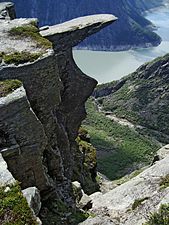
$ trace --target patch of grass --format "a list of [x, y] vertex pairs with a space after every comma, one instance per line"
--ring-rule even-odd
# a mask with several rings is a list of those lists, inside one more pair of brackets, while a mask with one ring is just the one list
[[158, 212], [156, 212], [150, 215], [149, 218], [148, 222], [143, 225], [168, 225], [169, 223], [169, 204], [164, 204], [162, 205], [161, 206]]
[[161, 179], [160, 186], [162, 189], [165, 188], [169, 187], [169, 173], [168, 175]]
[[[91, 142], [101, 154], [101, 157], [98, 153], [98, 169], [101, 173], [106, 175], [110, 179], [118, 179], [127, 174], [132, 172], [137, 169], [140, 169], [140, 164], [142, 167], [151, 163], [153, 152], [155, 153], [158, 149], [160, 147], [150, 139], [138, 133], [126, 126], [123, 126], [117, 123], [112, 121], [103, 114], [97, 111], [97, 108], [93, 100], [91, 98], [86, 105], [88, 115], [87, 118], [84, 122], [84, 126], [88, 131], [91, 137]], [[135, 165], [139, 165], [138, 167]]]
[[26, 200], [23, 196], [19, 184], [15, 184], [15, 185], [10, 186], [10, 190], [8, 192], [4, 192], [5, 188], [6, 187], [1, 187], [0, 190], [0, 224], [5, 225], [26, 225], [24, 224], [31, 225], [37, 225], [37, 222], [36, 222], [32, 212], [28, 205], [27, 201]]
[[3, 55], [4, 62], [7, 64], [13, 64], [18, 65], [23, 63], [32, 62], [36, 60], [41, 56], [42, 56], [42, 53], [32, 53], [24, 51], [20, 52], [16, 52], [9, 54], [7, 54]]
[[0, 97], [4, 97], [18, 88], [22, 85], [22, 82], [18, 80], [3, 80], [5, 81], [0, 81]]
[[148, 197], [147, 197], [140, 199], [136, 199], [133, 204], [132, 206], [132, 210], [134, 210], [138, 207], [146, 200], [148, 200]]
[[10, 35], [13, 36], [14, 36], [20, 39], [21, 38], [30, 38], [34, 41], [36, 42], [37, 46], [37, 47], [47, 49], [52, 48], [52, 43], [48, 40], [42, 37], [39, 32], [39, 29], [31, 23], [31, 24], [12, 28], [9, 32]]

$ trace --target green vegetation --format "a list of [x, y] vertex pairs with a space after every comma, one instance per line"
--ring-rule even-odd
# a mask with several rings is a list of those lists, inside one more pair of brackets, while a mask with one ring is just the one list
[[131, 172], [150, 163], [152, 159], [153, 152], [155, 153], [159, 146], [146, 137], [138, 133], [126, 126], [123, 126], [117, 123], [112, 121], [103, 114], [98, 112], [95, 103], [90, 99], [87, 103], [86, 107], [88, 115], [86, 120], [84, 122], [84, 126], [88, 131], [91, 137], [91, 143], [96, 147], [98, 154], [98, 168], [99, 172], [103, 173], [110, 179], [118, 179]]
[[13, 64], [18, 65], [23, 63], [32, 62], [36, 60], [41, 56], [42, 56], [42, 53], [32, 53], [24, 51], [20, 52], [16, 52], [9, 54], [3, 54], [3, 57], [2, 57], [5, 63], [8, 64]]
[[83, 212], [77, 209], [69, 208], [63, 201], [57, 199], [47, 200], [46, 206], [48, 209], [47, 215], [44, 215], [46, 216], [41, 218], [43, 225], [50, 225], [48, 224], [60, 225], [62, 220], [63, 224], [67, 224], [76, 225], [88, 218], [91, 215], [86, 212]]
[[138, 207], [146, 200], [148, 200], [148, 197], [147, 197], [140, 199], [136, 199], [133, 204], [132, 206], [132, 210], [134, 210]]
[[22, 84], [22, 82], [18, 80], [3, 80], [5, 81], [0, 81], [0, 97], [4, 97], [21, 86]]
[[[113, 83], [108, 83], [98, 87], [95, 89], [96, 96], [102, 96], [97, 98], [97, 100], [105, 111], [110, 111], [118, 117], [120, 118], [124, 118], [136, 125], [140, 125], [142, 126], [141, 130], [139, 127], [138, 131], [162, 143], [168, 143], [169, 127], [168, 125], [169, 121], [169, 113], [168, 115], [169, 107], [168, 101], [169, 91], [169, 86], [166, 81], [167, 77], [168, 69], [167, 63], [169, 58], [169, 54], [166, 54], [165, 56], [157, 58], [154, 60], [141, 66], [137, 71], [123, 78], [120, 83], [121, 83], [120, 87], [117, 85], [115, 85], [113, 94], [108, 92], [110, 91]], [[103, 96], [104, 91], [110, 95]]]
[[160, 186], [162, 189], [165, 188], [169, 187], [169, 173], [168, 175], [161, 179]]
[[37, 222], [36, 222], [32, 212], [28, 205], [27, 201], [26, 200], [23, 196], [19, 184], [15, 184], [15, 185], [10, 186], [10, 190], [6, 192], [5, 191], [5, 187], [1, 187], [0, 190], [0, 224], [3, 225], [37, 225]]
[[108, 88], [114, 87], [117, 83], [117, 81], [112, 81], [112, 82], [100, 84], [98, 84], [96, 89], [97, 91]]
[[32, 24], [26, 25], [24, 25], [19, 27], [15, 27], [13, 28], [9, 31], [10, 35], [14, 36], [20, 39], [21, 38], [30, 38], [34, 41], [36, 42], [37, 46], [37, 47], [46, 49], [51, 48], [52, 48], [52, 43], [48, 40], [42, 37], [39, 32], [39, 29], [31, 23]]
[[144, 224], [147, 225], [168, 225], [169, 223], [169, 204], [164, 204], [160, 207], [159, 211], [154, 213], [149, 216], [149, 219], [147, 223]]

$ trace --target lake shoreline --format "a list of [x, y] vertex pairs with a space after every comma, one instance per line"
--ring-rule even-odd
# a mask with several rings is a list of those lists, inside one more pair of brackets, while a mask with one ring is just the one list
[[147, 46], [147, 48], [142, 48], [145, 46], [136, 47], [135, 49], [132, 45], [132, 48], [126, 50], [126, 46], [121, 46], [120, 52], [116, 50], [114, 51], [99, 51], [95, 49], [83, 48], [79, 48], [74, 49], [73, 54], [74, 59], [79, 68], [86, 74], [91, 77], [95, 78], [100, 84], [110, 82], [114, 80], [119, 80], [123, 77], [135, 71], [139, 67], [145, 63], [151, 61], [156, 58], [160, 56], [164, 56], [165, 54], [169, 53], [169, 12], [168, 7], [161, 7], [146, 15], [146, 19], [147, 18], [154, 24], [156, 28], [155, 32], [162, 37], [162, 41], [160, 45], [155, 46]]
[[143, 49], [144, 47], [144, 49], [154, 47], [156, 47], [160, 45], [162, 41], [162, 38], [160, 42], [152, 43], [147, 43], [136, 45], [124, 45], [112, 46], [109, 48], [97, 46], [95, 48], [93, 47], [87, 46], [85, 47], [81, 46], [77, 46], [72, 49], [76, 50], [81, 50], [92, 51], [96, 51], [113, 52], [117, 52], [133, 50]]

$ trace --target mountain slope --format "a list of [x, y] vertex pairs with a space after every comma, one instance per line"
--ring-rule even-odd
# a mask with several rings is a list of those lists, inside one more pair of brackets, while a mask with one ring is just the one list
[[109, 0], [105, 1], [101, 0], [84, 0], [86, 1], [72, 0], [71, 1], [65, 0], [60, 1], [58, 0], [52, 0], [48, 1], [42, 0], [12, 0], [16, 3], [17, 13], [18, 17], [38, 17], [40, 21], [40, 25], [50, 24], [48, 25], [59, 23], [76, 17], [93, 14], [104, 13], [111, 13], [116, 15], [120, 19], [113, 27], [111, 26], [103, 31], [81, 43], [80, 48], [88, 48], [96, 50], [118, 50], [127, 49], [135, 47], [144, 47], [153, 45], [155, 46], [159, 44], [161, 40], [159, 36], [151, 31], [150, 27], [151, 23], [142, 16], [143, 10], [148, 9], [157, 5], [161, 4], [162, 0], [159, 1], [155, 0], [152, 2], [141, 0], [113, 0]]
[[169, 53], [163, 57], [158, 58], [151, 62], [147, 63], [142, 66], [135, 72], [123, 78], [118, 82], [111, 83], [102, 85], [96, 89], [94, 95], [98, 100], [101, 104], [104, 110], [109, 111], [119, 117], [124, 118], [133, 123], [142, 126], [139, 130], [143, 133], [147, 133], [155, 137], [159, 141], [164, 143], [168, 143], [169, 139], [169, 129], [168, 125], [169, 121], [169, 103]]

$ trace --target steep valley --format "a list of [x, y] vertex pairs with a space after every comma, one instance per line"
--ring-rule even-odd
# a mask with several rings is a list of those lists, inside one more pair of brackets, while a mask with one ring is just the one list
[[[92, 143], [98, 148], [98, 167], [103, 174], [107, 175], [110, 179], [118, 178], [121, 176], [120, 171], [122, 171], [122, 176], [145, 165], [152, 162], [153, 156], [158, 148], [163, 145], [168, 144], [169, 139], [168, 126], [168, 93], [169, 55], [164, 55], [166, 56], [158, 58], [151, 62], [145, 64], [133, 73], [123, 78], [119, 81], [115, 81], [110, 83], [98, 85], [93, 94], [93, 98], [90, 99], [87, 105], [88, 112], [88, 116], [84, 124], [85, 126], [90, 132], [92, 139]], [[110, 173], [113, 168], [114, 173]]]
[[[85, 16], [60, 24], [39, 28], [37, 19], [29, 18], [16, 18], [14, 3], [1, 3], [0, 2], [0, 224], [5, 225], [124, 225], [169, 225], [169, 219], [169, 130], [168, 126], [169, 120], [169, 54], [165, 55], [143, 65], [134, 72], [118, 80], [103, 84], [97, 85], [97, 81], [84, 73], [77, 66], [73, 57], [73, 48], [91, 35], [101, 30], [106, 27], [115, 31], [117, 36], [121, 32], [116, 30], [120, 22], [111, 14], [102, 14]], [[147, 28], [150, 24], [142, 15], [143, 11], [159, 5], [164, 1], [152, 0], [149, 4], [144, 0], [130, 1], [114, 0], [113, 3], [116, 10], [129, 21], [126, 26], [127, 30], [136, 25], [141, 38], [137, 45], [147, 44], [147, 38], [151, 37], [151, 44], [159, 44], [160, 38], [152, 32], [152, 28]], [[15, 1], [21, 14], [29, 13], [33, 16], [40, 12], [46, 19], [50, 19], [49, 11], [53, 1], [21, 1]], [[74, 0], [68, 3], [75, 9], [80, 10], [72, 5], [76, 3], [80, 7], [84, 6]], [[99, 13], [101, 1], [99, 0], [99, 5], [93, 0]], [[64, 7], [65, 1], [55, 2]], [[132, 14], [133, 8], [137, 8], [136, 13]], [[65, 19], [66, 11], [64, 17], [58, 14], [61, 19]], [[132, 35], [129, 31], [128, 41]], [[48, 15], [42, 13], [47, 10]], [[132, 37], [132, 42], [137, 41]], [[99, 46], [105, 46], [104, 42]], [[42, 24], [46, 21], [42, 19]]]

